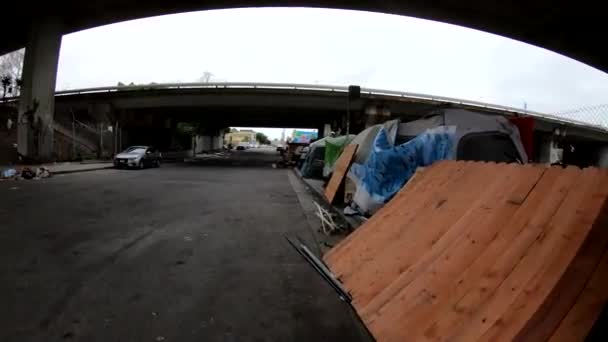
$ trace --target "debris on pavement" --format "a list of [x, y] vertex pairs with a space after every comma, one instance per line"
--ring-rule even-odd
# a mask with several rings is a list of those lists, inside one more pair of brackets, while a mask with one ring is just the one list
[[346, 206], [343, 211], [344, 214], [348, 216], [358, 215], [359, 213], [358, 211], [354, 209], [350, 206]]
[[12, 169], [7, 169], [2, 172], [2, 178], [11, 178], [16, 176], [17, 175], [17, 171], [15, 169], [11, 168]]
[[29, 180], [33, 179], [36, 175], [30, 168], [26, 167], [22, 169], [21, 173], [21, 177], [24, 179]]
[[38, 167], [36, 171], [36, 177], [39, 178], [48, 178], [52, 176], [52, 175], [49, 169], [45, 167]]
[[317, 202], [313, 201], [313, 203], [317, 210], [316, 214], [321, 221], [321, 226], [322, 232], [326, 235], [330, 235], [339, 231], [342, 230], [342, 227], [334, 222], [332, 214], [327, 210], [318, 204]]

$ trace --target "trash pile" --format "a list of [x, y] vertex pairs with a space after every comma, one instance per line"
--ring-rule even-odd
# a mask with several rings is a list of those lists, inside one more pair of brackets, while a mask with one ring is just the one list
[[0, 174], [0, 180], [37, 180], [51, 177], [52, 175], [51, 171], [45, 167], [38, 167], [33, 169], [29, 167], [21, 167], [20, 169], [14, 168], [10, 168], [3, 170]]

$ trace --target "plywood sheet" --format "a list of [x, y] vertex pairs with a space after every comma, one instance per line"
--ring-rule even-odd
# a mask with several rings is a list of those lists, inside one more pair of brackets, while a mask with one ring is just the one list
[[[608, 171], [591, 168], [585, 169], [490, 163], [445, 161], [435, 164], [422, 172], [370, 220], [326, 255], [324, 259], [353, 297], [353, 305], [375, 338], [380, 341], [426, 340], [485, 341], [508, 340], [531, 340], [540, 341], [564, 336], [565, 326], [577, 325], [577, 335], [584, 337], [598, 313], [598, 303], [607, 299], [589, 279], [604, 280], [597, 272], [608, 245], [607, 215]], [[578, 321], [581, 317], [587, 321], [583, 324]]]
[[325, 190], [325, 195], [331, 205], [334, 202], [336, 195], [352, 162], [354, 156], [356, 152], [358, 145], [356, 144], [351, 144], [346, 146], [337, 161], [336, 160], [334, 171], [330, 180]]

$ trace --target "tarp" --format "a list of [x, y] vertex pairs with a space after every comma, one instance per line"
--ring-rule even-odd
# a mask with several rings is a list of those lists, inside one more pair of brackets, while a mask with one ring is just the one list
[[453, 148], [455, 127], [442, 126], [427, 130], [413, 139], [401, 145], [392, 146], [385, 129], [381, 128], [376, 138], [372, 149], [366, 162], [362, 164], [354, 162], [349, 172], [348, 177], [355, 182], [356, 190], [353, 200], [363, 213], [373, 213], [381, 207], [397, 193], [420, 166], [427, 166], [438, 160], [450, 159], [454, 157]]
[[381, 128], [385, 129], [387, 138], [391, 145], [394, 145], [400, 121], [397, 119], [388, 121], [382, 124], [379, 124], [369, 127], [358, 134], [356, 136], [351, 142], [358, 145], [358, 150], [354, 162], [362, 164], [366, 162], [372, 149], [374, 141]]
[[608, 296], [608, 232], [607, 228], [608, 171], [597, 168], [552, 167], [480, 162], [442, 161], [422, 170], [380, 211], [324, 256], [325, 263], [352, 297], [352, 305], [376, 341], [584, 341], [601, 313]]
[[346, 135], [348, 136], [330, 137], [325, 138], [325, 151], [323, 173], [323, 177], [329, 177], [333, 171], [336, 160], [338, 159], [344, 148], [348, 144], [354, 139], [355, 135]]

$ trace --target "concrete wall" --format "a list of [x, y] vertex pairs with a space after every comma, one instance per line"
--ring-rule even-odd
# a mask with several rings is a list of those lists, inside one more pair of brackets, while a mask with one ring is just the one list
[[200, 153], [212, 151], [221, 149], [223, 146], [223, 137], [222, 133], [217, 135], [202, 135], [196, 136], [194, 140], [196, 145], [196, 150], [195, 148], [196, 153]]

